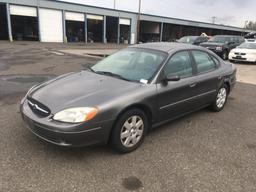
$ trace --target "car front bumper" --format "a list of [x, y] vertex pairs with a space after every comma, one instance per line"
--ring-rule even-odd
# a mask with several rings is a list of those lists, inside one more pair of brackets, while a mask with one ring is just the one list
[[35, 115], [26, 102], [21, 104], [20, 109], [22, 118], [26, 126], [30, 131], [41, 139], [56, 145], [63, 146], [85, 146], [97, 144], [107, 144], [111, 130], [114, 121], [107, 121], [95, 123], [72, 124], [56, 122], [50, 118], [42, 118]]
[[234, 53], [230, 53], [229, 56], [229, 60], [234, 61], [239, 61], [252, 62], [256, 62], [256, 56], [252, 55], [248, 54], [250, 55], [235, 55]]

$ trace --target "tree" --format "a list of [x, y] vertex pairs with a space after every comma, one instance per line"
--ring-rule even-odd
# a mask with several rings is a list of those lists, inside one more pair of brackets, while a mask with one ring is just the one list
[[246, 23], [245, 28], [245, 29], [252, 30], [256, 31], [256, 20], [255, 22], [251, 21], [250, 21]]

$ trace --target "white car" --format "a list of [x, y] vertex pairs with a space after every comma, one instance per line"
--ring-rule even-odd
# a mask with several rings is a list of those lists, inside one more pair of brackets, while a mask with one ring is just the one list
[[232, 61], [243, 61], [256, 63], [256, 42], [245, 42], [236, 48], [231, 50], [229, 54], [229, 60]]

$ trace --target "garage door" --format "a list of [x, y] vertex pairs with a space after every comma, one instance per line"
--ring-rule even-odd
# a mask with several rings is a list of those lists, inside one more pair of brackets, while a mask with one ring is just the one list
[[103, 16], [97, 15], [95, 15], [87, 14], [87, 19], [99, 20], [103, 20], [104, 19]]
[[66, 12], [65, 15], [65, 19], [71, 21], [79, 21], [83, 22], [85, 19], [85, 15], [82, 13], [68, 12]]
[[122, 18], [119, 19], [119, 24], [122, 25], [130, 25], [131, 21], [130, 19]]
[[18, 5], [10, 5], [10, 14], [13, 15], [24, 16], [37, 17], [37, 11], [35, 7], [18, 6], [16, 6]]
[[57, 10], [43, 9], [39, 9], [39, 24], [40, 28], [41, 40], [43, 42], [63, 42], [63, 28], [62, 11]]

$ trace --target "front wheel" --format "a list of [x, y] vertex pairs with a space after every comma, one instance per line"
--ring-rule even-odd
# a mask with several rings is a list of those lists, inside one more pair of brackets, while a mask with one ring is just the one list
[[112, 148], [119, 152], [123, 153], [127, 153], [133, 151], [139, 147], [142, 143], [146, 134], [148, 127], [148, 121], [147, 117], [144, 112], [138, 109], [133, 109], [124, 113], [117, 121], [115, 126], [112, 131], [110, 143], [111, 143]]
[[217, 112], [221, 111], [224, 107], [226, 103], [228, 95], [228, 87], [225, 85], [224, 85], [219, 88], [221, 89], [219, 89], [214, 101], [210, 107], [213, 111]]

